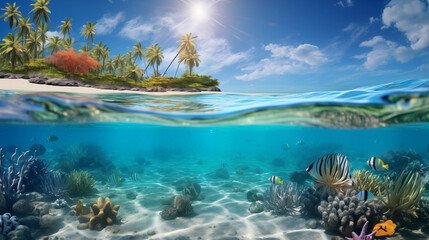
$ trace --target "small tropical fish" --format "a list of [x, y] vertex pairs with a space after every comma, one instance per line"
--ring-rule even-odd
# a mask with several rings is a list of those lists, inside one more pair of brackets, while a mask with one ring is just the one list
[[284, 151], [287, 151], [291, 148], [289, 144], [282, 144], [281, 147]]
[[370, 192], [366, 190], [364, 190], [360, 192], [355, 196], [359, 199], [365, 201], [370, 201], [375, 199], [375, 196]]
[[142, 180], [142, 176], [137, 175], [137, 173], [133, 173], [130, 177], [131, 180], [134, 181], [141, 181]]
[[48, 137], [46, 141], [49, 142], [54, 142], [58, 140], [60, 138], [58, 136], [52, 135]]
[[283, 181], [277, 176], [271, 176], [268, 180], [274, 184], [278, 183], [283, 184]]
[[202, 160], [200, 160], [196, 163], [199, 165], [203, 165], [207, 163], [206, 162]]
[[379, 223], [375, 225], [372, 232], [376, 231], [378, 232], [374, 235], [378, 237], [380, 236], [393, 235], [395, 232], [396, 224], [393, 223], [392, 220], [387, 220], [387, 221], [383, 223]]
[[368, 166], [372, 169], [376, 171], [382, 171], [389, 170], [389, 168], [388, 164], [386, 164], [379, 158], [375, 157], [371, 157], [367, 162]]
[[306, 143], [301, 140], [300, 140], [298, 141], [297, 142], [295, 145], [300, 146], [304, 145]]
[[243, 174], [243, 169], [239, 168], [237, 168], [236, 173], [240, 175]]

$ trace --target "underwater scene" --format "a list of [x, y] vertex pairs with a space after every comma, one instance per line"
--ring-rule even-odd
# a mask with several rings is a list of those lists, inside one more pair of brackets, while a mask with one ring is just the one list
[[289, 94], [202, 94], [157, 96], [125, 93], [97, 95], [17, 92], [1, 90], [0, 95], [0, 129], [1, 233], [0, 238], [9, 239], [346, 239], [429, 239], [429, 79], [416, 79], [344, 91]]

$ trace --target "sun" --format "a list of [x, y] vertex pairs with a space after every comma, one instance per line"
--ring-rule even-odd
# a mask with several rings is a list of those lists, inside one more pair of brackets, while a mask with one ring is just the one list
[[202, 22], [210, 18], [210, 5], [207, 4], [207, 3], [200, 1], [192, 3], [191, 8], [191, 13], [192, 17], [195, 21]]

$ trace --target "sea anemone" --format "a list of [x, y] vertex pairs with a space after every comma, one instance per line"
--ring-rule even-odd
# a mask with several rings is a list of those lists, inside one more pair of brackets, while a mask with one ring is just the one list
[[388, 213], [395, 217], [401, 214], [411, 215], [417, 217], [416, 211], [417, 209], [417, 205], [422, 196], [424, 191], [424, 187], [422, 178], [419, 173], [414, 173], [410, 172], [408, 173], [404, 171], [399, 177], [396, 181], [394, 185], [390, 184], [390, 190], [383, 192], [380, 191], [379, 194], [384, 205], [388, 209], [387, 213]]
[[378, 195], [379, 191], [383, 192], [388, 188], [388, 184], [387, 181], [380, 181], [380, 177], [371, 173], [370, 171], [364, 170], [357, 170], [353, 171], [353, 177], [354, 177], [357, 188], [359, 191], [366, 190], [372, 193], [376, 196]]
[[90, 173], [86, 171], [79, 171], [73, 170], [69, 175], [69, 184], [68, 188], [69, 194], [73, 196], [77, 196], [88, 195], [95, 192], [96, 190], [94, 187], [95, 180], [94, 179]]
[[280, 185], [272, 185], [265, 193], [263, 198], [264, 202], [265, 208], [277, 215], [291, 215], [297, 212], [301, 195], [303, 190], [296, 185], [292, 183], [287, 182]]

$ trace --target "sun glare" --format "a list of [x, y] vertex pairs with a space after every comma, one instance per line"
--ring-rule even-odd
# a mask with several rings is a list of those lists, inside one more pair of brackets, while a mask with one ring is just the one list
[[194, 2], [192, 6], [192, 15], [195, 20], [199, 21], [203, 21], [209, 18], [210, 10], [208, 5], [203, 2]]

